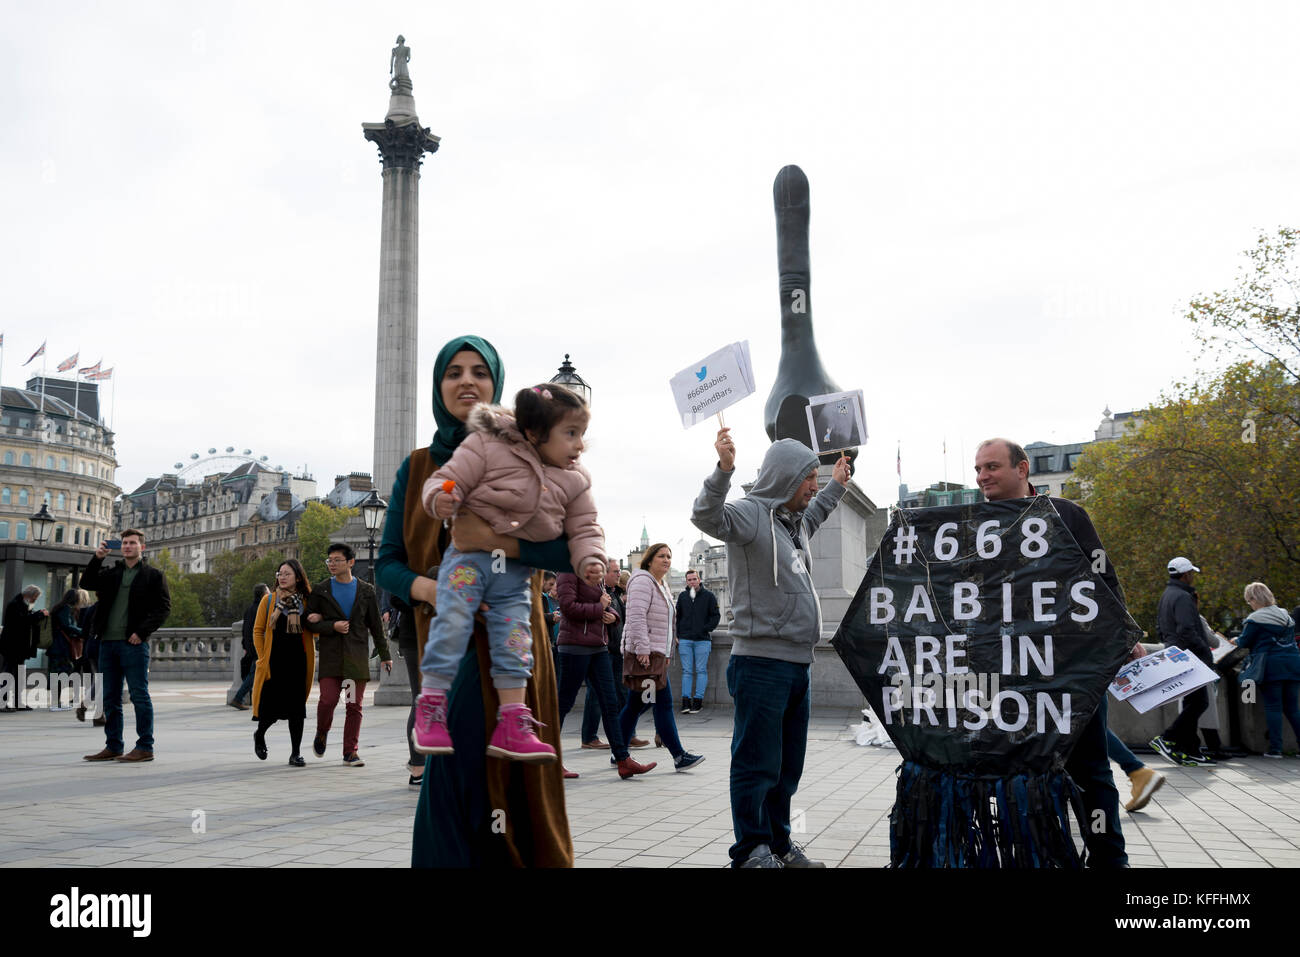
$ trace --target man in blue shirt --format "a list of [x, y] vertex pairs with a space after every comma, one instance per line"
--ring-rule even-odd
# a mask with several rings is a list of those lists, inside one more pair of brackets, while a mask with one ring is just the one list
[[317, 728], [312, 750], [319, 758], [326, 753], [326, 742], [340, 694], [344, 695], [346, 712], [343, 739], [343, 761], [349, 767], [364, 767], [358, 751], [363, 699], [369, 676], [369, 635], [383, 666], [391, 673], [392, 661], [380, 614], [376, 592], [372, 585], [353, 576], [354, 552], [348, 544], [336, 543], [328, 547], [327, 569], [332, 576], [315, 585], [307, 601], [307, 629], [318, 634], [319, 688]]

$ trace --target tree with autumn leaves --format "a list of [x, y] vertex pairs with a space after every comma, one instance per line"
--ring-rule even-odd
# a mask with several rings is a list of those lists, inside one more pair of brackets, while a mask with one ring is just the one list
[[1155, 608], [1167, 580], [1167, 559], [1184, 554], [1203, 570], [1195, 581], [1204, 617], [1223, 627], [1250, 612], [1242, 598], [1243, 585], [1256, 580], [1268, 583], [1284, 607], [1300, 606], [1300, 262], [1297, 258], [1300, 230], [1284, 229], [1260, 235], [1234, 287], [1192, 300], [1187, 315], [1208, 359], [1219, 365], [1188, 382], [1176, 383], [1156, 404], [1140, 413], [1141, 425], [1116, 441], [1089, 445], [1076, 470], [1087, 493], [1086, 505], [1123, 583], [1129, 611], [1155, 641]]

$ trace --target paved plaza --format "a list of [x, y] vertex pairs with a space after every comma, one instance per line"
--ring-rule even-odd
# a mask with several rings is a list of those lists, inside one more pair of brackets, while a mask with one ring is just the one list
[[[304, 745], [307, 768], [288, 768], [288, 731], [283, 722], [268, 731], [270, 759], [259, 762], [253, 754], [250, 714], [225, 707], [225, 687], [194, 682], [154, 682], [157, 760], [143, 765], [91, 764], [80, 758], [103, 747], [103, 730], [77, 722], [71, 711], [0, 714], [0, 867], [96, 866], [408, 866], [416, 790], [406, 787], [403, 708], [367, 706], [361, 739], [365, 769], [350, 769], [341, 764], [342, 707], [338, 712], [325, 759], [310, 754], [316, 693], [310, 702]], [[567, 783], [569, 820], [579, 867], [725, 867], [732, 836], [727, 784], [731, 715], [721, 708], [677, 718], [684, 745], [708, 758], [695, 772], [675, 773], [665, 750], [636, 751], [640, 760], [660, 760], [661, 768], [625, 783], [618, 780], [605, 752], [577, 749], [580, 704], [566, 724], [566, 762], [582, 776]], [[1133, 867], [1288, 867], [1300, 865], [1300, 759], [1243, 758], [1211, 770], [1175, 768], [1149, 757], [1170, 779], [1145, 811], [1122, 822]], [[855, 745], [852, 732], [861, 717], [853, 711], [822, 711], [814, 715], [802, 788], [795, 797], [797, 837], [813, 857], [839, 867], [883, 867], [888, 861], [888, 814], [893, 798], [897, 751]], [[133, 717], [127, 705], [126, 742], [133, 741]], [[650, 737], [648, 714], [639, 729]], [[1114, 768], [1126, 800], [1125, 778]]]

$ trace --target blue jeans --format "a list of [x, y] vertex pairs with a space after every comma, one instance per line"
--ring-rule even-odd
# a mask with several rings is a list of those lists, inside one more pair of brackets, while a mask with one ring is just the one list
[[[629, 689], [626, 702], [620, 717], [620, 729], [624, 743], [630, 741], [640, 715], [649, 708], [653, 707], [654, 726], [664, 745], [675, 759], [685, 752], [680, 742], [675, 723], [671, 683], [669, 679], [662, 690], [647, 690]], [[653, 700], [646, 700], [649, 695]]]
[[1297, 705], [1297, 696], [1300, 691], [1300, 681], [1261, 681], [1259, 685], [1265, 712], [1268, 742], [1270, 751], [1281, 751], [1283, 742], [1282, 733], [1282, 720], [1285, 715], [1300, 742], [1300, 709]]
[[480, 604], [486, 602], [491, 609], [483, 613], [488, 633], [493, 683], [496, 688], [524, 688], [531, 676], [533, 661], [530, 628], [531, 602], [529, 590], [532, 569], [514, 559], [495, 559], [487, 552], [462, 553], [449, 546], [440, 565], [437, 594], [437, 614], [432, 623], [420, 668], [425, 684], [444, 689], [451, 687], [469, 643]]
[[565, 718], [572, 708], [578, 691], [586, 680], [589, 687], [588, 699], [596, 698], [603, 716], [606, 733], [613, 756], [620, 761], [628, 756], [628, 750], [620, 730], [618, 703], [614, 688], [608, 653], [603, 650], [593, 655], [567, 654], [562, 646], [557, 660], [559, 721], [561, 729]]
[[243, 680], [233, 699], [234, 702], [243, 702], [246, 697], [253, 687], [255, 675], [255, 667], [249, 669], [248, 675]]
[[134, 748], [149, 752], [154, 751], [153, 722], [153, 709], [148, 689], [149, 647], [147, 640], [135, 646], [125, 640], [101, 642], [99, 663], [104, 683], [103, 713], [106, 720], [106, 746], [110, 751], [123, 752], [123, 729], [122, 684], [125, 679], [135, 714], [137, 740]]
[[711, 640], [679, 640], [679, 647], [682, 669], [682, 695], [686, 698], [703, 698], [707, 685], [707, 672], [709, 655], [711, 650]]
[[739, 866], [758, 845], [768, 845], [774, 853], [783, 854], [790, 849], [790, 801], [797, 789], [803, 769], [810, 712], [810, 665], [744, 655], [732, 655], [726, 668], [727, 684], [735, 705], [730, 776], [730, 794], [735, 842], [729, 851], [733, 866]]
[[[1081, 791], [1086, 820], [1082, 822], [1089, 859], [1088, 866], [1102, 868], [1126, 866], [1128, 860], [1120, 824], [1118, 791], [1115, 786], [1107, 751], [1107, 703], [1104, 694], [1097, 710], [1081, 732], [1064, 767]], [[1100, 833], [1094, 833], [1093, 826], [1099, 810], [1105, 829]]]
[[1107, 754], [1109, 759], [1119, 764], [1124, 774], [1129, 775], [1145, 766], [1117, 736], [1108, 727], [1106, 731], [1107, 739]]
[[[581, 729], [581, 741], [585, 743], [598, 739], [598, 728], [602, 717], [598, 694], [590, 676], [587, 681], [588, 692], [585, 701]], [[616, 698], [616, 713], [620, 714], [626, 703], [626, 691], [622, 682], [622, 653], [617, 651], [611, 651], [607, 655]]]

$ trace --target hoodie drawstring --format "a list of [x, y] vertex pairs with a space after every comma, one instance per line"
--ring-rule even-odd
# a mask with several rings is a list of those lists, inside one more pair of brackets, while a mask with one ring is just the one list
[[[819, 596], [811, 575], [810, 561], [804, 561], [805, 549], [800, 549], [800, 562], [807, 579], [814, 601], [817, 613], [817, 632], [814, 644], [820, 642], [824, 624], [822, 609]], [[773, 586], [778, 588], [778, 566], [775, 529], [774, 510], [769, 507], [769, 522], [773, 560], [772, 568], [773, 574]], [[799, 529], [801, 542], [807, 545], [808, 537], [802, 514], [799, 518]]]

